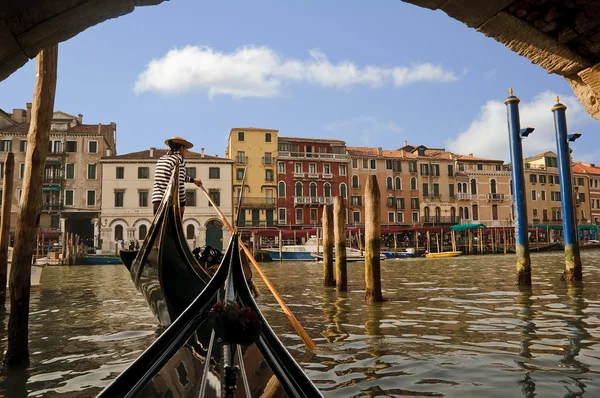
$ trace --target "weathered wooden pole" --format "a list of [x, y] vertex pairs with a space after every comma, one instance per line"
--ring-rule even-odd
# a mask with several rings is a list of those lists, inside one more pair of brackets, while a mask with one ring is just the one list
[[67, 265], [74, 265], [76, 256], [75, 245], [75, 240], [76, 234], [72, 233], [70, 237], [70, 243], [69, 241], [70, 249], [70, 253], [69, 264]]
[[0, 231], [0, 308], [4, 308], [6, 297], [6, 289], [8, 277], [7, 272], [7, 264], [10, 259], [8, 257], [8, 251], [10, 236], [10, 226], [14, 173], [14, 154], [8, 151], [4, 163], [4, 176], [2, 196], [1, 224]]
[[394, 232], [394, 242], [393, 240], [394, 246], [394, 257], [396, 257], [397, 253], [397, 233]]
[[319, 255], [320, 251], [320, 233], [318, 228], [316, 228], [316, 242], [317, 240], [316, 249], [317, 255]]
[[45, 257], [45, 236], [42, 232], [41, 236], [41, 240], [40, 251], [41, 257]]
[[430, 236], [430, 232], [429, 229], [426, 233], [426, 238], [427, 240], [426, 245], [426, 249], [428, 253], [431, 253], [431, 249], [430, 244], [431, 241]]
[[323, 241], [323, 259], [324, 281], [324, 286], [335, 286], [334, 271], [333, 265], [334, 263], [333, 253], [334, 253], [333, 247], [334, 243], [334, 226], [333, 205], [329, 204], [324, 206], [322, 219]]
[[333, 212], [335, 248], [335, 262], [336, 260], [335, 268], [336, 272], [335, 276], [336, 282], [336, 287], [338, 291], [347, 291], [347, 274], [346, 251], [346, 236], [345, 213], [344, 199], [338, 195], [334, 200], [334, 207]]
[[61, 264], [64, 265], [66, 264], [66, 246], [68, 234], [69, 233], [63, 232], [62, 241], [62, 255]]
[[279, 252], [279, 258], [280, 264], [282, 261], [282, 245], [283, 247], [282, 238], [282, 232], [283, 231], [279, 230], [279, 240], [278, 244]]
[[256, 257], [256, 247], [257, 249], [256, 235], [253, 231], [251, 235], [252, 239], [252, 256], [255, 257]]
[[30, 126], [27, 139], [27, 149], [21, 199], [17, 222], [10, 279], [10, 300], [11, 306], [8, 327], [8, 343], [4, 363], [8, 367], [12, 368], [29, 366], [28, 333], [28, 327], [30, 292], [31, 265], [36, 232], [41, 208], [43, 180], [45, 171], [44, 166], [46, 159], [53, 112], [56, 84], [58, 45], [52, 45], [40, 52], [37, 56], [37, 73], [33, 96], [33, 102]]
[[75, 244], [75, 251], [74, 249], [75, 255], [74, 264], [78, 264], [81, 256], [80, 248], [79, 244], [80, 242], [80, 238], [78, 234], [76, 234], [75, 237], [75, 241], [74, 246]]
[[380, 215], [381, 201], [378, 183], [375, 175], [368, 175], [365, 189], [365, 299], [366, 303], [383, 302], [381, 287], [380, 252], [381, 240], [381, 224]]
[[508, 247], [507, 244], [507, 236], [506, 231], [503, 227], [503, 235], [504, 245], [503, 250], [504, 248], [504, 254], [507, 254]]

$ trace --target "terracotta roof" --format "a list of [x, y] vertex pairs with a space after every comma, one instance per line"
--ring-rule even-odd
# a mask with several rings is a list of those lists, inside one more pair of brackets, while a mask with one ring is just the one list
[[[133, 152], [115, 156], [105, 157], [102, 159], [111, 160], [142, 160], [157, 159], [164, 155], [168, 153], [168, 149], [153, 149], [153, 157], [150, 156], [150, 149], [141, 151]], [[202, 154], [197, 152], [192, 151], [188, 151], [184, 157], [189, 160], [192, 159], [196, 160], [200, 159], [215, 160], [231, 160], [224, 158], [205, 154], [202, 158]]]
[[231, 128], [231, 131], [259, 131], [274, 132], [278, 132], [279, 130], [263, 128], [251, 127], [234, 127], [236, 128]]
[[[100, 128], [101, 134], [109, 134], [113, 133], [115, 129], [109, 124], [97, 124], [93, 125], [87, 124], [83, 124], [81, 125], [77, 125], [68, 129], [67, 134], [98, 134], [99, 126]], [[28, 123], [19, 123], [14, 125], [6, 127], [0, 130], [1, 132], [18, 133], [28, 133], [30, 124]]]
[[600, 167], [597, 166], [580, 162], [573, 162], [573, 172], [576, 173], [589, 174], [596, 175], [600, 175]]
[[20, 133], [27, 133], [29, 130], [29, 123], [20, 123], [10, 126], [8, 126], [2, 129], [0, 129], [1, 132]]
[[346, 145], [346, 142], [342, 140], [332, 139], [312, 138], [290, 137], [285, 137], [279, 136], [278, 139], [280, 141], [306, 142], [327, 143], [337, 144], [342, 145]]
[[552, 151], [546, 151], [546, 152], [535, 155], [525, 158], [525, 160], [527, 160], [544, 157], [547, 155], [557, 156], [557, 154]]
[[457, 156], [457, 160], [468, 161], [483, 161], [492, 162], [505, 163], [503, 162], [505, 161], [486, 158], [475, 157], [471, 155], [455, 155]]
[[[378, 148], [364, 147], [347, 147], [348, 154], [351, 156], [372, 157], [378, 157]], [[383, 158], [404, 158], [402, 157], [411, 158], [416, 158], [416, 155], [410, 152], [405, 151], [403, 157], [402, 151], [398, 150], [382, 150], [382, 154]]]

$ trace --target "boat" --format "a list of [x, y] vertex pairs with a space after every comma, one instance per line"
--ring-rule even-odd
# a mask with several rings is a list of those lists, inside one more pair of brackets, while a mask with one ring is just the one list
[[402, 251], [382, 251], [381, 253], [386, 256], [386, 258], [390, 259], [391, 258], [409, 258], [416, 257], [416, 250], [413, 248], [406, 248], [406, 250]]
[[[45, 266], [45, 264], [32, 263], [31, 267], [31, 271], [30, 282], [32, 288], [36, 288], [40, 287], [42, 272]], [[12, 258], [13, 252], [13, 248], [9, 246], [8, 249], [7, 274], [7, 278], [6, 287], [9, 288], [9, 282], [11, 270]]]
[[430, 253], [426, 253], [425, 256], [427, 258], [443, 258], [456, 257], [461, 255], [463, 253], [460, 251], [446, 251], [448, 252]]
[[[365, 260], [364, 251], [359, 251], [361, 250], [350, 248], [346, 248], [346, 263], [353, 262], [364, 262]], [[311, 260], [323, 261], [323, 253], [311, 253]], [[388, 257], [382, 253], [380, 253], [380, 260], [382, 261]], [[332, 260], [335, 262], [335, 252]]]
[[[169, 392], [159, 396], [221, 396], [221, 391], [231, 392], [231, 388], [245, 388], [247, 393], [252, 389], [250, 396], [261, 396], [260, 387], [251, 382], [256, 379], [266, 385], [265, 371], [275, 377], [281, 389], [290, 397], [323, 397], [320, 392], [281, 343], [267, 322], [253, 298], [243, 272], [238, 233], [234, 232], [226, 252], [218, 268], [212, 277], [196, 261], [186, 242], [181, 221], [178, 193], [178, 179], [172, 178], [145, 240], [129, 268], [132, 279], [137, 289], [142, 293], [160, 324], [167, 327], [152, 345], [107, 387], [97, 397], [134, 397], [146, 389], [164, 391], [164, 380], [170, 381]], [[220, 302], [232, 302], [256, 315], [262, 326], [253, 343], [244, 349], [223, 339], [214, 339], [216, 327], [210, 322], [213, 306]], [[189, 391], [177, 390], [182, 368], [188, 375], [201, 374], [203, 383], [193, 380], [199, 387], [201, 391]], [[256, 367], [248, 366], [253, 358], [252, 349], [257, 350], [261, 355]], [[240, 371], [235, 371], [232, 358], [237, 355]], [[172, 361], [184, 361], [185, 357], [184, 367], [173, 366]], [[182, 350], [195, 353], [191, 355], [181, 355]], [[260, 363], [266, 363], [268, 367], [260, 367]], [[239, 372], [242, 377], [232, 377]], [[200, 373], [196, 371], [200, 368], [204, 370]], [[176, 168], [174, 176], [179, 174]], [[213, 345], [219, 346], [213, 350]]]
[[596, 240], [588, 240], [584, 242], [581, 242], [580, 245], [580, 250], [583, 250], [596, 249], [600, 248], [600, 241]]
[[87, 254], [78, 261], [78, 265], [96, 265], [117, 264], [122, 264], [121, 258], [113, 255], [99, 254]]
[[[282, 246], [281, 251], [281, 259], [287, 261], [307, 261], [314, 260], [314, 257], [310, 254], [317, 252], [318, 241], [316, 236], [311, 236], [303, 245], [290, 245]], [[274, 261], [280, 261], [280, 255], [279, 248], [270, 248], [266, 250]]]

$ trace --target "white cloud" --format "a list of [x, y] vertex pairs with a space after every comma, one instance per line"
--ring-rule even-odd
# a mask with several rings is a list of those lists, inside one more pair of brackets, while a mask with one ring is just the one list
[[[325, 127], [325, 130], [334, 134], [337, 138], [344, 139], [350, 146], [355, 145], [372, 145], [373, 141], [379, 136], [386, 135], [387, 138], [393, 140], [389, 133], [399, 135], [403, 130], [393, 121], [382, 121], [372, 116], [360, 116], [348, 120], [331, 123]], [[352, 144], [351, 140], [353, 136], [358, 136], [361, 142], [360, 144]]]
[[[510, 159], [508, 137], [506, 105], [501, 101], [490, 101], [483, 105], [477, 118], [471, 122], [468, 128], [446, 143], [448, 150], [463, 154], [473, 153], [475, 156], [506, 160]], [[551, 109], [556, 102], [554, 93], [547, 91], [537, 95], [529, 102], [521, 101], [519, 108], [521, 129], [530, 126], [535, 128], [534, 132], [523, 141], [524, 156], [529, 156], [546, 151], [556, 151], [556, 146], [553, 116]], [[561, 102], [567, 106], [567, 122], [570, 133], [574, 131], [589, 120], [587, 113], [574, 96], [560, 96]]]
[[159, 59], [152, 60], [138, 76], [134, 89], [138, 92], [152, 91], [178, 93], [195, 89], [206, 89], [210, 96], [221, 94], [230, 95], [238, 98], [247, 97], [272, 97], [282, 95], [282, 86], [292, 83], [304, 82], [333, 88], [348, 88], [359, 85], [375, 88], [390, 85], [397, 87], [418, 82], [452, 82], [458, 79], [455, 74], [439, 65], [426, 63], [409, 66], [398, 66], [389, 68], [368, 65], [362, 68], [347, 59], [336, 64], [330, 62], [325, 54], [318, 50], [310, 50], [308, 59], [286, 59], [268, 47], [243, 47], [231, 53], [223, 53], [208, 47], [188, 46], [172, 50]]

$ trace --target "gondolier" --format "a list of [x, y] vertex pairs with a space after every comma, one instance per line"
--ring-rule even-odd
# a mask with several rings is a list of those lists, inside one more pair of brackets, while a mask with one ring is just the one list
[[193, 147], [193, 144], [181, 137], [173, 137], [166, 140], [165, 143], [170, 149], [166, 155], [161, 156], [157, 162], [155, 171], [152, 200], [154, 215], [157, 212], [159, 205], [163, 198], [169, 184], [169, 181], [178, 161], [179, 163], [179, 192], [181, 215], [184, 213], [186, 201], [186, 195], [184, 183], [193, 183], [199, 187], [203, 184], [199, 178], [193, 178], [186, 174], [185, 161], [184, 159], [186, 151]]

